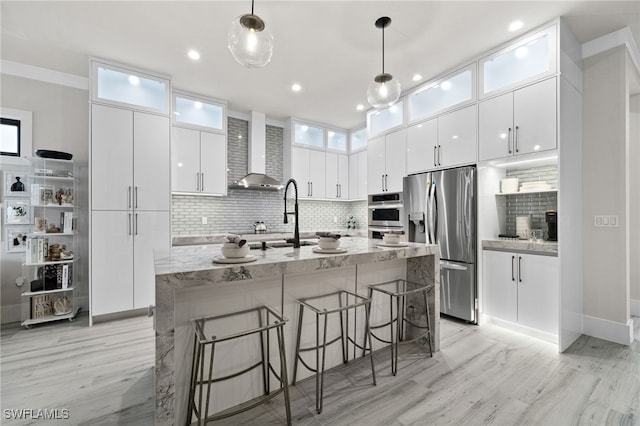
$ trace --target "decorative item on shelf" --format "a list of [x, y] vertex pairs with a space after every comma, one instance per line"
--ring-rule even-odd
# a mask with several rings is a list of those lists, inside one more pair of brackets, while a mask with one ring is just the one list
[[39, 196], [38, 205], [49, 205], [54, 204], [54, 196], [55, 190], [53, 186], [49, 185], [39, 185]]
[[7, 248], [7, 252], [12, 253], [25, 252], [28, 232], [28, 228], [19, 227], [14, 227], [10, 228], [8, 227], [6, 231]]
[[36, 150], [35, 153], [36, 156], [43, 158], [57, 159], [64, 160], [71, 160], [73, 157], [73, 155], [69, 153], [52, 150]]
[[36, 217], [34, 221], [35, 225], [34, 226], [34, 233], [44, 233], [48, 232], [48, 222], [46, 218], [47, 217]]
[[71, 300], [65, 295], [58, 298], [54, 301], [53, 306], [54, 315], [63, 315], [67, 314], [71, 312]]
[[31, 216], [30, 213], [30, 206], [27, 201], [17, 200], [6, 200], [5, 204], [6, 220], [6, 225], [21, 224], [29, 224]]
[[506, 178], [501, 180], [501, 193], [513, 193], [518, 192], [518, 185], [519, 181], [517, 177], [515, 178]]
[[5, 172], [4, 176], [5, 182], [5, 196], [27, 196], [28, 194], [26, 182], [26, 175], [22, 173], [10, 172]]
[[367, 99], [370, 105], [377, 109], [381, 109], [389, 107], [396, 103], [400, 96], [401, 90], [401, 86], [398, 80], [394, 78], [391, 74], [385, 73], [384, 62], [384, 29], [390, 25], [391, 21], [390, 17], [381, 17], [375, 21], [376, 28], [382, 29], [382, 73], [376, 75], [370, 84], [367, 91]]
[[266, 66], [271, 60], [273, 53], [273, 36], [261, 18], [254, 14], [254, 0], [252, 0], [251, 13], [242, 15], [234, 20], [228, 32], [228, 47], [234, 58], [238, 63], [246, 67], [253, 68], [260, 68]]
[[40, 263], [48, 261], [49, 253], [49, 246], [47, 238], [39, 237], [33, 238], [28, 238], [26, 244], [26, 263], [29, 264], [36, 263]]
[[34, 319], [44, 318], [53, 314], [53, 294], [43, 294], [41, 295], [36, 295], [31, 297], [31, 318]]

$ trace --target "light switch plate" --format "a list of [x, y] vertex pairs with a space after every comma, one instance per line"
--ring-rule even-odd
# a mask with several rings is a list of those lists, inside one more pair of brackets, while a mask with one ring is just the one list
[[619, 219], [617, 215], [595, 215], [594, 218], [594, 227], [619, 227]]

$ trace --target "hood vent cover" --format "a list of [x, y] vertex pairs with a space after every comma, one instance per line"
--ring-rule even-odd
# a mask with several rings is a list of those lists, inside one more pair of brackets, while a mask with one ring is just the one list
[[264, 113], [251, 111], [250, 116], [249, 128], [248, 155], [248, 166], [249, 172], [246, 176], [230, 185], [230, 188], [235, 189], [279, 190], [284, 187], [278, 180], [266, 175], [266, 118]]

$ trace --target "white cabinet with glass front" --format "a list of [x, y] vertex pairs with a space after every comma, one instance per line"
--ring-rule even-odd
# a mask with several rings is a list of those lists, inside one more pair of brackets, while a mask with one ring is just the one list
[[479, 157], [481, 161], [557, 149], [557, 81], [554, 77], [481, 102], [479, 104]]
[[367, 114], [367, 126], [369, 139], [394, 130], [404, 125], [405, 124], [404, 103], [404, 98], [400, 98], [395, 104], [387, 108], [378, 110], [374, 109], [369, 111]]
[[409, 115], [409, 122], [414, 122], [434, 116], [475, 101], [476, 97], [475, 83], [476, 79], [476, 66], [475, 63], [444, 77], [427, 83], [423, 85], [408, 95]]
[[513, 89], [549, 76], [555, 75], [557, 71], [557, 26], [553, 25], [541, 31], [521, 39], [506, 47], [479, 60], [480, 99], [484, 98], [500, 92]]
[[62, 319], [73, 320], [79, 310], [77, 303], [77, 268], [74, 270], [78, 254], [77, 248], [76, 220], [77, 216], [76, 203], [76, 169], [73, 161], [38, 158], [32, 158], [30, 171], [26, 182], [33, 219], [28, 226], [29, 230], [26, 236], [25, 258], [23, 265], [24, 289], [22, 293], [22, 325], [27, 328], [34, 324]]

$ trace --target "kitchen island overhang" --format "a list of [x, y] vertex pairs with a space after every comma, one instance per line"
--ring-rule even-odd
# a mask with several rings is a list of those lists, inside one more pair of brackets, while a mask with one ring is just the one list
[[[190, 319], [205, 314], [211, 315], [231, 312], [243, 308], [234, 304], [248, 303], [247, 299], [268, 303], [293, 320], [292, 302], [316, 283], [324, 287], [344, 286], [366, 295], [366, 285], [396, 279], [434, 284], [433, 296], [429, 301], [434, 352], [439, 350], [439, 250], [437, 246], [409, 242], [405, 247], [382, 248], [377, 245], [382, 241], [357, 238], [342, 238], [341, 246], [348, 251], [338, 254], [317, 254], [310, 245], [299, 249], [281, 248], [264, 251], [252, 250], [250, 254], [256, 257], [255, 261], [242, 264], [222, 265], [212, 263], [213, 258], [220, 255], [220, 245], [177, 247], [168, 250], [155, 252], [156, 278], [156, 308], [155, 421], [159, 426], [182, 423], [186, 414], [184, 389], [185, 363], [189, 363], [188, 348], [184, 341], [188, 332]], [[288, 344], [287, 352], [291, 351], [292, 344]], [[287, 327], [293, 329], [291, 320]], [[183, 302], [191, 297], [189, 303]]]

